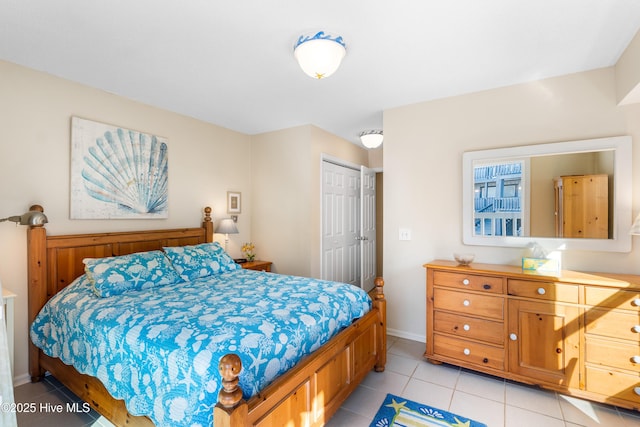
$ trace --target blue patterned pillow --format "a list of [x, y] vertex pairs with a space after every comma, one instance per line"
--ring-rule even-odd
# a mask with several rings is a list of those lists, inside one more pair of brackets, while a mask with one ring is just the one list
[[218, 273], [235, 270], [240, 268], [224, 250], [218, 242], [190, 246], [168, 247], [163, 248], [175, 269], [183, 280], [188, 281]]
[[175, 283], [182, 281], [177, 273], [165, 255], [160, 251], [150, 251], [105, 258], [87, 258], [83, 260], [87, 277], [91, 283], [95, 294], [100, 297], [107, 297], [121, 294], [128, 291], [145, 289], [154, 286]]

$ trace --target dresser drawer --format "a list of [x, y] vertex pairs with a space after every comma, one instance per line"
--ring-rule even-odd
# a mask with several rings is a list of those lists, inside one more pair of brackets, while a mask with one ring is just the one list
[[500, 277], [477, 275], [439, 271], [434, 271], [434, 284], [438, 286], [443, 286], [455, 288], [503, 294], [503, 279]]
[[627, 310], [640, 311], [640, 292], [636, 291], [628, 291], [617, 289], [590, 287], [585, 287], [585, 303], [589, 305], [612, 308], [617, 308]]
[[640, 374], [630, 373], [623, 373], [612, 370], [603, 369], [587, 366], [586, 371], [586, 390], [592, 392], [598, 393], [607, 396], [612, 396], [618, 399], [627, 400], [633, 402], [640, 403]]
[[504, 348], [487, 345], [456, 338], [438, 334], [434, 334], [434, 354], [440, 355], [467, 362], [483, 367], [488, 367], [501, 370], [504, 370], [504, 365], [505, 355]]
[[434, 316], [434, 331], [455, 335], [461, 338], [470, 338], [490, 343], [502, 345], [504, 342], [504, 324], [500, 322], [464, 316], [445, 312], [435, 311]]
[[437, 310], [443, 310], [454, 311], [463, 314], [480, 316], [495, 319], [502, 320], [504, 316], [504, 298], [496, 296], [475, 294], [457, 291], [436, 288], [434, 291], [434, 308]]
[[586, 340], [586, 362], [603, 366], [604, 367], [612, 367], [640, 372], [640, 344], [636, 343], [634, 344], [617, 342], [608, 340], [602, 340], [588, 336]]
[[640, 339], [640, 319], [636, 313], [627, 312], [618, 310], [614, 311], [605, 309], [595, 308], [587, 308], [585, 315], [585, 323], [586, 333], [608, 337], [618, 338], [638, 342]]
[[565, 284], [561, 283], [510, 279], [508, 281], [508, 294], [510, 295], [545, 300], [549, 300], [572, 303], [578, 303], [579, 299], [579, 289], [578, 285]]

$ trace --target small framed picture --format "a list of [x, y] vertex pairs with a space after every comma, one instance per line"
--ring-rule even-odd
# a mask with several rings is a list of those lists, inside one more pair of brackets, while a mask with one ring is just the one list
[[227, 213], [235, 213], [233, 214], [241, 213], [241, 193], [239, 192], [227, 191]]

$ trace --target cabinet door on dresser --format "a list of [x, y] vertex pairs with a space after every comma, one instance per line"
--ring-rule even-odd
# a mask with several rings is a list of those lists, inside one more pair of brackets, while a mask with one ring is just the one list
[[515, 374], [525, 376], [537, 383], [541, 382], [577, 388], [579, 384], [580, 363], [579, 308], [575, 306], [571, 306], [550, 302], [519, 300], [514, 299], [509, 301], [509, 317], [508, 321], [509, 335], [509, 371]]

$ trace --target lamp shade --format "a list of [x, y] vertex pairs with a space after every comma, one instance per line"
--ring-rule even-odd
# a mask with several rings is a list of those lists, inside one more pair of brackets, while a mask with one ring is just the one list
[[221, 220], [215, 230], [215, 233], [224, 234], [238, 234], [239, 232], [236, 226], [236, 225], [231, 218], [227, 218]]
[[334, 73], [338, 68], [346, 53], [346, 46], [341, 36], [336, 36], [323, 31], [319, 31], [310, 35], [301, 35], [298, 39], [294, 46], [294, 55], [303, 71], [312, 78], [319, 79], [328, 77]]
[[360, 133], [359, 136], [363, 145], [368, 148], [376, 148], [382, 144], [383, 140], [383, 132], [380, 130], [369, 130]]
[[631, 227], [630, 232], [631, 235], [640, 235], [640, 213], [636, 218]]

